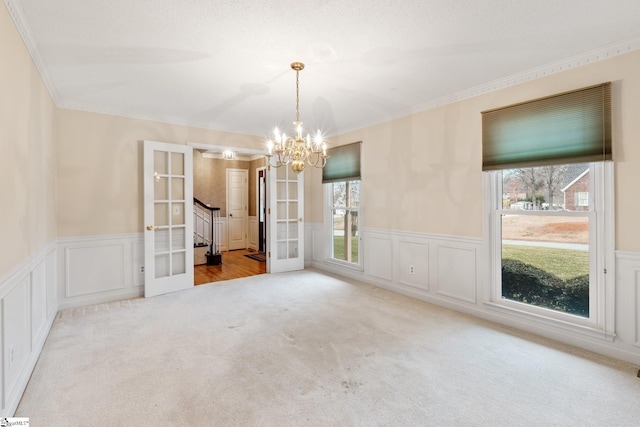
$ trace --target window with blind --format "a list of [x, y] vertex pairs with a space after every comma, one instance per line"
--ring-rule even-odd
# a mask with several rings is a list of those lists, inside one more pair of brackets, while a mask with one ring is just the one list
[[612, 248], [612, 197], [606, 197], [605, 188], [612, 193], [612, 152], [610, 83], [607, 83], [482, 112], [484, 190], [489, 208], [485, 211], [491, 230], [486, 237], [493, 248], [491, 259], [492, 283], [492, 302], [515, 313], [530, 313], [567, 324], [603, 331], [607, 329], [605, 299], [607, 283], [612, 283], [605, 273], [612, 256], [605, 248]]
[[361, 203], [362, 186], [361, 175], [361, 142], [354, 143], [329, 149], [327, 163], [323, 171], [323, 180], [325, 192], [325, 203], [326, 207], [325, 220], [326, 236], [327, 245], [325, 249], [327, 260], [348, 266], [362, 268], [362, 257], [359, 249], [360, 245]]

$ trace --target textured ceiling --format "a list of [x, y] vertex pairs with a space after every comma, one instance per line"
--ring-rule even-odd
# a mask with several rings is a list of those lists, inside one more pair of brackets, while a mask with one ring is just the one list
[[506, 83], [536, 77], [535, 69], [551, 72], [563, 66], [575, 66], [599, 56], [640, 48], [640, 0], [224, 0], [220, 1], [202, 0], [5, 0], [57, 105], [61, 107], [150, 119], [257, 135], [268, 135], [274, 125], [287, 126], [295, 119], [295, 72], [288, 67], [292, 61], [303, 61], [307, 67], [300, 73], [301, 121], [331, 135], [362, 127], [494, 88]]

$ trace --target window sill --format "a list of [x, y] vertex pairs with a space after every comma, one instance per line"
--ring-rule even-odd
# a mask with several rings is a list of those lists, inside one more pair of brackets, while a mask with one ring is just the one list
[[325, 258], [324, 262], [331, 265], [336, 266], [347, 268], [356, 271], [363, 272], [364, 270], [362, 266], [362, 265], [330, 258]]
[[613, 342], [616, 335], [605, 331], [597, 327], [588, 325], [575, 323], [542, 315], [528, 311], [519, 309], [499, 302], [491, 301], [485, 301], [484, 304], [488, 309], [522, 320], [535, 323], [540, 326], [546, 327], [550, 327], [592, 338]]

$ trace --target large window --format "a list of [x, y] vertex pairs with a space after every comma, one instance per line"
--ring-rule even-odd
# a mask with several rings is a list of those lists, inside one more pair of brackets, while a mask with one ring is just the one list
[[343, 181], [326, 184], [328, 188], [328, 192], [331, 199], [329, 217], [331, 222], [330, 227], [331, 232], [330, 241], [330, 258], [359, 265], [360, 260], [359, 253], [359, 238], [360, 234], [358, 225], [359, 221], [360, 201], [360, 180]]
[[483, 112], [483, 166], [486, 201], [488, 258], [491, 266], [489, 280], [492, 290], [491, 303], [516, 315], [531, 316], [541, 321], [561, 321], [562, 327], [577, 327], [583, 332], [611, 337], [614, 330], [613, 195], [613, 172], [612, 151], [610, 83], [594, 86]]

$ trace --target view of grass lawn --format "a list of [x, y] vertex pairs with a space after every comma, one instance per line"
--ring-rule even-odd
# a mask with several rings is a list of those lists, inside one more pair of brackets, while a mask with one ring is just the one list
[[543, 247], [514, 245], [503, 244], [502, 249], [502, 259], [514, 259], [533, 266], [550, 273], [565, 281], [589, 273], [589, 252], [581, 250], [563, 249]]
[[[345, 238], [342, 236], [334, 236], [334, 242], [333, 246], [334, 250], [334, 258], [337, 259], [345, 260], [344, 245], [345, 247]], [[352, 257], [351, 262], [358, 262], [358, 236], [352, 236]]]

